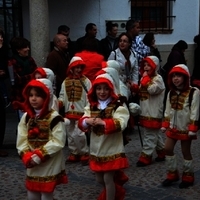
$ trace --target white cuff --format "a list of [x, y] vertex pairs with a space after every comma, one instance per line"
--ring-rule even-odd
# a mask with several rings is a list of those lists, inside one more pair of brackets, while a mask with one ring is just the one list
[[130, 113], [134, 116], [139, 115], [141, 113], [141, 109], [139, 105], [135, 103], [129, 103], [129, 107]]
[[196, 136], [198, 134], [195, 132], [189, 131], [188, 134], [190, 136]]
[[38, 164], [42, 163], [41, 162], [41, 160], [38, 155], [35, 154], [34, 153], [31, 157], [34, 162]]
[[70, 125], [70, 120], [66, 118], [64, 118], [64, 123], [66, 126]]

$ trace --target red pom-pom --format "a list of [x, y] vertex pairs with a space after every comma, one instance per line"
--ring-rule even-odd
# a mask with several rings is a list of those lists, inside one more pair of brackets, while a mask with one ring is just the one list
[[71, 105], [71, 108], [74, 109], [75, 108], [74, 105]]
[[38, 135], [40, 132], [38, 127], [33, 127], [35, 128], [30, 129], [28, 132], [29, 135]]

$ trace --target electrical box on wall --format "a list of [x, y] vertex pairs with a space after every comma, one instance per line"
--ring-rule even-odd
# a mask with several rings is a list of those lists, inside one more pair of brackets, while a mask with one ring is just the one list
[[117, 23], [118, 25], [118, 34], [119, 36], [122, 32], [126, 32], [126, 24], [127, 20], [106, 20], [105, 23], [109, 22], [110, 21], [113, 23]]

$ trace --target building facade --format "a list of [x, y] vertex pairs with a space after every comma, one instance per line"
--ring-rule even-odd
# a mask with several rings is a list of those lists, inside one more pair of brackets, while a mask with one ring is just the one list
[[[85, 25], [90, 22], [95, 23], [98, 29], [97, 38], [100, 39], [106, 36], [105, 24], [107, 20], [118, 22], [120, 31], [124, 30], [123, 24], [129, 19], [135, 17], [136, 12], [140, 18], [144, 13], [141, 14], [142, 10], [146, 10], [147, 12], [152, 11], [151, 15], [158, 25], [159, 18], [166, 12], [166, 20], [162, 28], [162, 30], [157, 28], [154, 23], [154, 29], [150, 29], [155, 33], [156, 43], [161, 53], [162, 59], [164, 64], [169, 53], [173, 45], [180, 39], [185, 40], [189, 45], [189, 46], [185, 53], [190, 71], [192, 71], [193, 65], [193, 54], [195, 46], [193, 40], [195, 35], [199, 34], [199, 0], [195, 0], [191, 1], [187, 0], [152, 0], [151, 8], [146, 5], [149, 1], [127, 0], [86, 0], [88, 1], [80, 0], [79, 1], [73, 0], [61, 0], [57, 1], [53, 0], [20, 0], [22, 17], [21, 19], [22, 25], [22, 32], [23, 36], [31, 41], [31, 51], [38, 65], [43, 65], [45, 61], [45, 57], [49, 50], [49, 45], [57, 31], [57, 26], [64, 24], [70, 27], [70, 38], [74, 41], [85, 34]], [[145, 29], [140, 32], [142, 37], [149, 29]], [[163, 6], [164, 10], [158, 10]], [[41, 49], [44, 53], [42, 53], [37, 49]], [[166, 1], [166, 5], [162, 3]]]

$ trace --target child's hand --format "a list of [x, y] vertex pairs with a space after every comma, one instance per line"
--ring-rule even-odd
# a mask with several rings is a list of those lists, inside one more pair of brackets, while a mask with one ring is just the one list
[[32, 168], [38, 164], [32, 160], [34, 159], [31, 159], [30, 162], [27, 163], [26, 168]]
[[86, 118], [85, 121], [87, 125], [93, 126], [93, 121], [94, 123], [95, 118]]
[[148, 75], [148, 72], [146, 71], [145, 70], [142, 76], [143, 77]]
[[95, 120], [94, 118], [93, 125], [94, 126], [101, 125], [105, 126], [107, 124], [100, 118], [96, 118]]
[[161, 132], [165, 133], [166, 132], [166, 128], [165, 127], [161, 127], [160, 131], [161, 129]]

